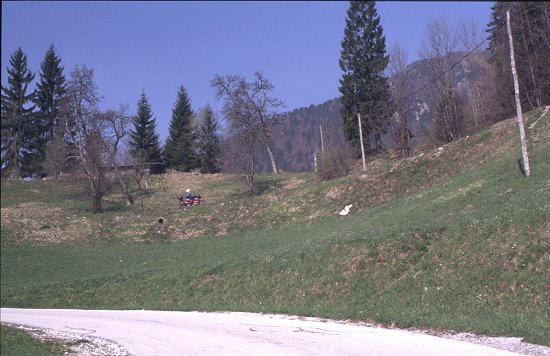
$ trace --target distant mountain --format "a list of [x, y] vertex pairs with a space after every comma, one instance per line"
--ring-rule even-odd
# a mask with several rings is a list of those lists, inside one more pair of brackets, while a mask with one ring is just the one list
[[[273, 145], [272, 149], [278, 166], [282, 170], [290, 172], [309, 171], [313, 170], [313, 153], [321, 151], [321, 128], [323, 131], [323, 135], [325, 148], [341, 146], [344, 142], [339, 98], [335, 98], [318, 105], [312, 105], [289, 112], [285, 124], [276, 131], [273, 137]], [[412, 130], [415, 136], [414, 143], [418, 143], [430, 132], [432, 124], [433, 100], [428, 87], [410, 98], [410, 106], [414, 114]], [[454, 80], [459, 90], [463, 90], [467, 85], [467, 81], [473, 81], [484, 75], [485, 71], [483, 66], [477, 61], [467, 58], [456, 66], [455, 76]], [[419, 90], [428, 83], [427, 64], [425, 60], [420, 60], [412, 63], [407, 67], [407, 74], [413, 85], [412, 92]], [[270, 171], [271, 167], [266, 151], [260, 148], [259, 167], [260, 171]], [[387, 148], [393, 146], [393, 127], [389, 127], [387, 132], [382, 139], [383, 145]], [[464, 53], [458, 52], [453, 54], [452, 63], [456, 62], [463, 57]], [[490, 54], [484, 52], [481, 57], [486, 60]]]
[[[314, 152], [321, 151], [321, 143], [320, 134], [322, 128], [325, 147], [340, 146], [344, 142], [342, 130], [342, 125], [340, 113], [340, 104], [339, 99], [332, 99], [318, 105], [312, 105], [306, 108], [301, 108], [294, 110], [289, 113], [283, 126], [278, 128], [273, 137], [273, 145], [272, 149], [279, 169], [290, 172], [305, 171], [309, 171], [313, 169], [313, 156]], [[269, 171], [271, 167], [267, 153], [260, 149], [260, 171]]]

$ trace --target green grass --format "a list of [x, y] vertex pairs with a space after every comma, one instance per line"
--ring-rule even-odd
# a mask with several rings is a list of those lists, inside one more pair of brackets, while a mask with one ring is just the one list
[[[158, 215], [151, 209], [140, 212], [128, 207], [126, 211], [92, 216], [77, 211], [72, 219], [82, 222], [85, 217], [106, 236], [62, 243], [19, 243], [27, 232], [15, 226], [2, 226], [1, 279], [1, 306], [6, 307], [76, 308], [95, 309], [218, 310], [282, 313], [342, 319], [368, 320], [405, 327], [415, 327], [524, 337], [528, 341], [550, 345], [550, 121], [547, 117], [536, 124], [542, 138], [538, 143], [529, 142], [532, 177], [523, 177], [516, 163], [520, 152], [512, 121], [502, 123], [487, 131], [398, 164], [376, 163], [378, 173], [365, 179], [356, 174], [317, 185], [312, 174], [258, 177], [265, 186], [262, 195], [247, 197], [243, 186], [234, 178], [212, 183], [211, 189], [218, 189], [220, 196], [204, 207], [185, 212], [185, 218], [163, 214], [168, 221], [162, 226], [138, 226], [139, 218], [153, 219]], [[167, 176], [152, 179], [154, 190], [146, 204], [160, 208], [171, 195]], [[174, 239], [179, 222], [200, 224], [203, 233], [192, 239]], [[10, 208], [26, 202], [18, 191], [25, 184], [19, 183], [2, 192], [2, 209], [5, 195]], [[334, 213], [351, 201], [357, 209], [344, 218]], [[141, 238], [123, 238], [117, 235], [128, 230], [137, 233], [149, 228]], [[229, 219], [226, 236], [216, 238], [224, 219]], [[4, 243], [4, 231], [13, 231], [10, 240]], [[528, 119], [534, 122], [538, 113], [531, 113]], [[67, 213], [62, 212], [58, 220], [65, 221]], [[68, 207], [75, 203], [63, 201], [60, 205]]]
[[1, 333], [0, 344], [0, 348], [2, 356], [31, 356], [54, 355], [60, 355], [64, 354], [64, 348], [60, 344], [52, 342], [42, 342], [38, 341], [24, 331], [11, 327], [1, 325], [0, 328]]

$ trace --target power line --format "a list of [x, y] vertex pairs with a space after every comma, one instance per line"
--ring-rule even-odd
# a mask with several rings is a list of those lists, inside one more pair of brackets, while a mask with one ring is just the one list
[[486, 41], [491, 36], [489, 36], [478, 45], [472, 50], [463, 56], [461, 59], [456, 62], [434, 79], [423, 86], [421, 88], [410, 94], [406, 97], [398, 102], [398, 104], [400, 104], [411, 97], [423, 90], [430, 85], [434, 84], [437, 81], [456, 66], [460, 63], [467, 57], [470, 55]]
[[[492, 33], [488, 36], [470, 51], [466, 53], [463, 57], [453, 64], [447, 69], [431, 81], [426, 84], [419, 89], [408, 95], [404, 98], [400, 100], [397, 104], [400, 104], [415, 95], [429, 86], [433, 84], [450, 71], [465, 59], [477, 50], [482, 45], [494, 35]], [[519, 9], [515, 16], [522, 11], [528, 11], [533, 9], [536, 7], [528, 7], [523, 9]], [[504, 20], [496, 29], [494, 32], [498, 31], [507, 24]]]

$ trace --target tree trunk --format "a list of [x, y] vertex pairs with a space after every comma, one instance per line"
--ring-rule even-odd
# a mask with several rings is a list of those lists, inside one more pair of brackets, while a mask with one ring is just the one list
[[381, 151], [383, 147], [382, 148], [381, 134], [379, 133], [375, 133], [375, 138], [376, 150]]
[[[546, 16], [545, 17], [548, 26], [549, 34], [550, 32], [550, 17], [548, 11], [548, 4], [544, 2], [542, 4], [543, 8], [544, 6], [544, 11]], [[548, 41], [548, 37], [546, 36], [543, 37]]]
[[[531, 77], [533, 84], [533, 93], [535, 97], [536, 103], [536, 108], [531, 102], [531, 108], [534, 109], [541, 106], [542, 94], [541, 96], [540, 88], [536, 79], [535, 73], [533, 67], [533, 61], [532, 57], [533, 55], [535, 64], [540, 63], [537, 56], [537, 52], [535, 49], [535, 45], [533, 41], [533, 34], [531, 29], [531, 25], [527, 14], [525, 14], [526, 19], [523, 18], [523, 14], [520, 15], [522, 22], [522, 35], [525, 42], [526, 54], [527, 59], [529, 66]], [[525, 33], [525, 24], [528, 30], [528, 39], [526, 38]]]
[[12, 165], [10, 171], [10, 179], [17, 180], [21, 178], [21, 174], [19, 156], [20, 143], [19, 142], [20, 130], [15, 134], [14, 141], [15, 148], [14, 150], [13, 161], [9, 163]]
[[251, 194], [254, 195], [256, 191], [255, 190], [254, 184], [255, 166], [255, 158], [251, 158], [249, 162], [248, 169], [246, 174], [246, 178], [247, 184], [249, 187]]
[[102, 197], [100, 177], [95, 177], [88, 173], [89, 184], [90, 190], [90, 195], [92, 206], [92, 214], [100, 213], [104, 210], [102, 210], [101, 199]]
[[271, 162], [272, 170], [273, 174], [278, 174], [278, 169], [275, 161], [274, 156], [269, 146], [265, 141], [264, 144], [266, 148]]
[[133, 197], [131, 195], [127, 186], [122, 178], [122, 176], [116, 164], [116, 162], [114, 166], [114, 171], [118, 181], [123, 191], [123, 193], [125, 197], [127, 206], [133, 205], [134, 203]]

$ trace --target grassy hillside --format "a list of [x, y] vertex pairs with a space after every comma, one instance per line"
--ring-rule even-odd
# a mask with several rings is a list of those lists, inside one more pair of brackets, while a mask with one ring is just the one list
[[3, 355], [63, 355], [66, 350], [61, 344], [50, 341], [37, 341], [25, 331], [2, 325], [0, 327], [0, 332], [2, 336], [0, 339], [0, 347]]
[[[144, 196], [144, 207], [125, 207], [122, 198], [113, 192], [107, 196], [104, 215], [87, 214], [87, 203], [79, 181], [2, 182], [1, 269], [1, 306], [8, 307], [102, 308], [182, 310], [230, 310], [311, 315], [341, 319], [367, 320], [402, 327], [417, 327], [525, 337], [528, 341], [550, 344], [550, 113], [529, 112], [527, 126], [532, 177], [523, 177], [517, 164], [521, 154], [515, 121], [510, 120], [440, 148], [427, 149], [406, 160], [393, 160], [388, 153], [372, 158], [366, 179], [356, 172], [347, 177], [318, 184], [311, 173], [261, 177], [262, 194], [249, 198], [245, 186], [235, 176], [175, 174], [150, 177], [150, 193]], [[177, 207], [176, 194], [188, 187], [203, 194], [209, 204], [184, 211]], [[347, 204], [354, 204], [348, 217], [336, 214]]]

